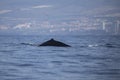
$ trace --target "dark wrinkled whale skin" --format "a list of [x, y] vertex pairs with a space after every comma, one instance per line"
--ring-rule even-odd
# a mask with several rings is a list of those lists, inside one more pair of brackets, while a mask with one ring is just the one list
[[63, 47], [71, 47], [71, 46], [66, 44], [59, 41], [57, 41], [53, 39], [49, 40], [39, 45], [40, 46], [50, 46]]

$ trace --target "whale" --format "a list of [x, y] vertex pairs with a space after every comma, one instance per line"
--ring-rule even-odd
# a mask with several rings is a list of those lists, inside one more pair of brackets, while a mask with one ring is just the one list
[[49, 46], [62, 47], [71, 47], [71, 46], [62, 42], [55, 40], [53, 38], [49, 40], [45, 42], [44, 42], [38, 46]]

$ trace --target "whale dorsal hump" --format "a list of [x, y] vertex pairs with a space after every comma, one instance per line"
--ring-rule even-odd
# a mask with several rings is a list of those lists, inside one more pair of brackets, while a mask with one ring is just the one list
[[51, 38], [52, 41], [55, 41], [53, 40], [55, 39]]
[[55, 41], [52, 37], [50, 41]]
[[70, 47], [70, 46], [62, 42], [54, 40], [52, 37], [51, 39], [39, 45], [40, 46], [52, 46], [65, 47]]

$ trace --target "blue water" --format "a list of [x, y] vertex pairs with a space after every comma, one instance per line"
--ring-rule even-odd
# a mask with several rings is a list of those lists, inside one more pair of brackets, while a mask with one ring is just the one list
[[[120, 36], [43, 36], [39, 35], [41, 36], [0, 36], [0, 80], [120, 80]], [[61, 41], [72, 46], [73, 47], [38, 47], [37, 45], [45, 41], [50, 39], [51, 38]], [[34, 45], [24, 45], [20, 43], [25, 43], [32, 44]]]

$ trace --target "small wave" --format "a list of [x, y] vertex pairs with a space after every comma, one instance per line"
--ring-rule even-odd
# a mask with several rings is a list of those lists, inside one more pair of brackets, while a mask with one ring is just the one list
[[98, 47], [100, 45], [97, 44], [93, 44], [95, 45], [88, 45], [88, 47]]
[[80, 48], [83, 48], [92, 47], [90, 48], [95, 47], [99, 47], [101, 45], [95, 44], [90, 44], [86, 45], [79, 45]]
[[16, 47], [20, 45], [17, 43], [2, 43], [2, 45], [1, 43], [2, 47]]
[[7, 53], [12, 53], [18, 50], [0, 50], [0, 52]]
[[58, 75], [56, 73], [49, 71], [41, 71], [41, 73], [45, 74], [54, 75]]
[[56, 52], [57, 51], [61, 52], [65, 52], [65, 50], [51, 50]]
[[63, 63], [60, 61], [50, 61], [53, 63]]
[[83, 72], [81, 71], [74, 70], [76, 71], [72, 70], [63, 70], [62, 72], [75, 74], [81, 74]]
[[108, 43], [107, 43], [103, 46], [111, 48], [116, 48], [118, 46]]
[[120, 74], [119, 70], [120, 72], [120, 69], [108, 69], [104, 70], [100, 70], [90, 71], [94, 74], [103, 75], [119, 75]]
[[34, 46], [38, 46], [36, 44], [28, 43], [19, 43], [22, 45], [27, 45]]
[[[120, 46], [115, 44], [107, 43], [105, 44], [90, 44], [86, 47], [101, 47], [114, 48], [120, 48]], [[81, 46], [84, 47], [86, 46]]]
[[20, 65], [16, 65], [19, 66], [24, 67], [29, 66], [33, 66], [33, 64], [18, 64]]

